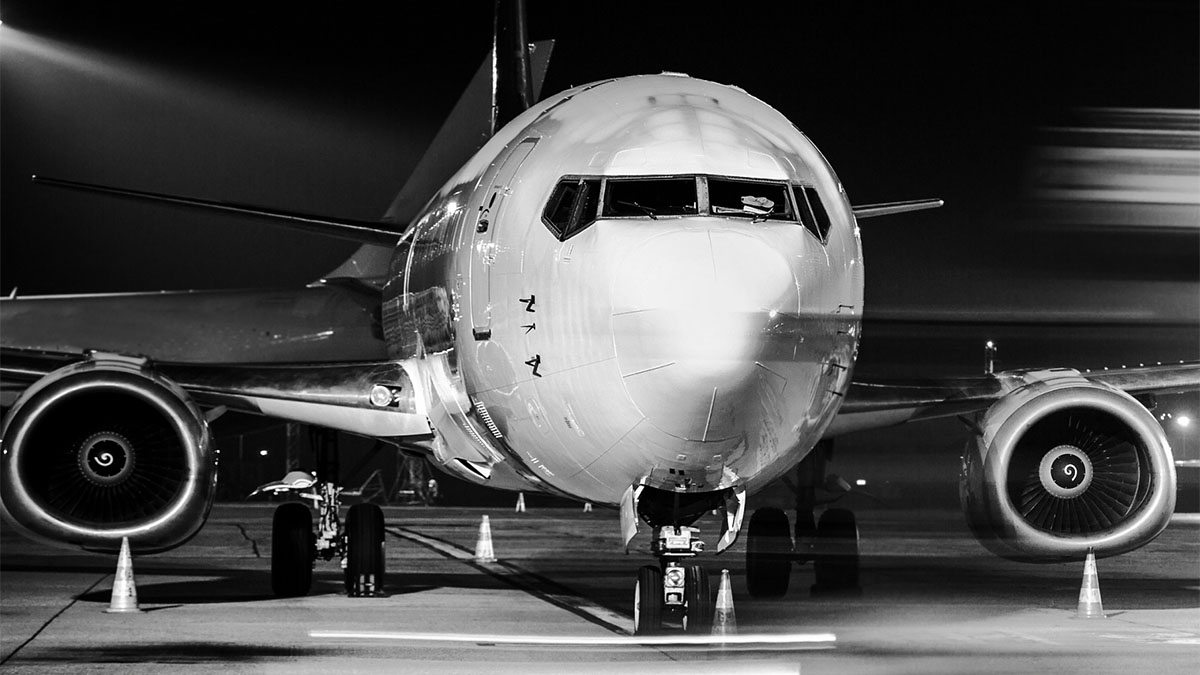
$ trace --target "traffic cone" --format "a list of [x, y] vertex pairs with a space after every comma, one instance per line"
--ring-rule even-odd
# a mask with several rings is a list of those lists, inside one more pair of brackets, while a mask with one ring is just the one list
[[139, 613], [143, 611], [139, 607], [128, 538], [123, 536], [111, 597], [110, 604], [105, 613]]
[[593, 508], [590, 502], [585, 502], [584, 506], [583, 507], [583, 512], [592, 512]]
[[713, 620], [712, 635], [716, 636], [733, 635], [737, 633], [736, 621], [729, 574], [728, 569], [723, 569], [717, 599]]
[[515, 508], [515, 512], [522, 513], [526, 512], [525, 500], [524, 497], [523, 492], [519, 492], [519, 493]]
[[485, 563], [497, 562], [494, 553], [489, 519], [488, 515], [484, 515], [480, 524], [478, 540], [476, 545], [475, 554], [475, 558], [476, 562]]
[[1089, 548], [1086, 558], [1082, 583], [1078, 601], [1076, 618], [1105, 618], [1102, 606], [1101, 594], [1099, 586], [1094, 553], [1093, 549]]

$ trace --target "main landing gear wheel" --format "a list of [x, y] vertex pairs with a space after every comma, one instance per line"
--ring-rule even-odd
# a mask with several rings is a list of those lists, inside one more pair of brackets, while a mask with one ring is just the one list
[[664, 601], [663, 594], [663, 581], [661, 569], [654, 566], [644, 566], [639, 568], [634, 597], [634, 635], [655, 635], [661, 633]]
[[814, 547], [814, 566], [815, 582], [811, 589], [813, 595], [833, 594], [840, 595], [861, 595], [859, 584], [859, 560], [858, 533], [854, 513], [845, 509], [829, 509], [823, 513], [818, 524]]
[[377, 597], [383, 595], [385, 566], [384, 547], [384, 521], [382, 511], [378, 505], [367, 503], [353, 505], [349, 510], [346, 522], [347, 552], [347, 565], [345, 571], [345, 581], [348, 594], [352, 597]]
[[709, 577], [702, 565], [689, 565], [686, 569], [685, 591], [686, 595], [686, 606], [682, 622], [683, 630], [687, 633], [708, 634], [712, 627], [713, 603]]
[[785, 594], [788, 588], [791, 568], [791, 547], [790, 527], [786, 514], [778, 508], [763, 508], [755, 511], [751, 519], [747, 535], [746, 561], [747, 587], [749, 594], [754, 597], [779, 597]]
[[312, 582], [314, 554], [314, 537], [311, 511], [304, 503], [284, 503], [275, 510], [272, 527], [271, 574], [273, 593], [278, 597], [289, 597], [304, 596], [309, 592]]
[[800, 563], [810, 562], [810, 557], [813, 539], [816, 535], [816, 520], [812, 509], [797, 508], [795, 512], [794, 537], [794, 547], [797, 554], [796, 560]]

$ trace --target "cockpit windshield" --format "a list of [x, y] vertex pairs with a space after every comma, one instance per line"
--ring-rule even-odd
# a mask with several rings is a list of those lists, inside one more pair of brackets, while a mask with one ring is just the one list
[[770, 220], [800, 223], [822, 242], [827, 241], [830, 219], [815, 188], [765, 180], [709, 175], [682, 175], [678, 176], [564, 176], [557, 184], [543, 210], [542, 220], [558, 239], [565, 240], [578, 234], [602, 218], [643, 218], [655, 220], [665, 216], [691, 216], [703, 214], [727, 218], [746, 218], [754, 222]]
[[636, 216], [654, 218], [665, 215], [698, 215], [696, 178], [690, 177], [618, 179], [607, 179], [601, 216], [609, 217]]
[[707, 181], [710, 210], [712, 214], [726, 216], [731, 215], [752, 217], [756, 219], [795, 220], [789, 198], [787, 185], [713, 177], [709, 177]]

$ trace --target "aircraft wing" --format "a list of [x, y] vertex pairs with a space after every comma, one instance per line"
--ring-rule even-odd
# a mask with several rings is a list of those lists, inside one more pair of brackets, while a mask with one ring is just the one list
[[0, 352], [0, 373], [7, 406], [28, 386], [59, 369], [85, 362], [132, 364], [166, 378], [186, 391], [195, 402], [207, 410], [210, 419], [230, 410], [263, 415], [285, 420], [311, 424], [372, 437], [422, 439], [432, 434], [427, 417], [416, 412], [411, 365], [401, 361], [341, 363], [247, 363], [225, 364], [161, 362], [102, 352], [66, 353], [2, 348]]
[[130, 364], [174, 382], [213, 417], [225, 410], [238, 410], [378, 437], [423, 437], [430, 433], [427, 417], [414, 411], [413, 382], [418, 379], [414, 365], [388, 359], [379, 322], [377, 292], [363, 286], [333, 284], [274, 291], [214, 291], [30, 297], [0, 300], [0, 405], [9, 408], [28, 387], [59, 370], [85, 362]]
[[856, 431], [887, 427], [914, 421], [981, 412], [1005, 395], [1021, 387], [1050, 375], [1075, 375], [1092, 382], [1104, 384], [1136, 396], [1177, 393], [1200, 389], [1200, 362], [1183, 363], [1083, 373], [1069, 369], [1008, 371], [976, 377], [926, 381], [856, 381], [852, 383], [837, 416], [826, 433], [826, 438]]

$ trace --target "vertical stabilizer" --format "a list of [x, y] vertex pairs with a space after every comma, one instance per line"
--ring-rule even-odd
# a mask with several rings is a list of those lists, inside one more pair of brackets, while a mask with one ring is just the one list
[[[460, 167], [491, 138], [494, 132], [538, 100], [553, 47], [553, 41], [528, 42], [523, 0], [496, 0], [492, 47], [407, 181], [389, 207], [382, 220], [406, 228], [425, 204]], [[365, 245], [344, 263], [323, 278], [355, 277], [378, 285], [386, 274], [391, 251], [388, 247]]]
[[524, 0], [497, 0], [494, 17], [494, 40], [493, 47], [495, 80], [494, 99], [493, 133], [535, 103], [530, 58], [530, 45], [528, 40]]
[[385, 215], [384, 221], [403, 226], [409, 224], [423, 205], [497, 130], [537, 101], [554, 42], [546, 41], [533, 44], [528, 42], [523, 0], [496, 0], [493, 47]]

